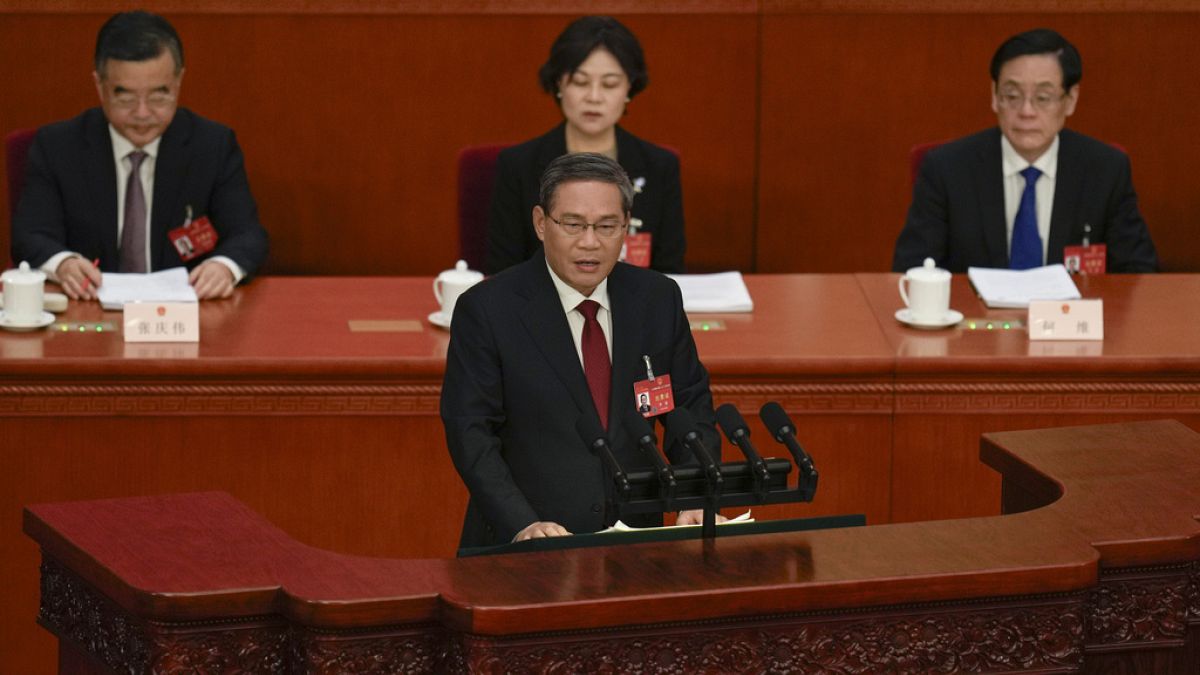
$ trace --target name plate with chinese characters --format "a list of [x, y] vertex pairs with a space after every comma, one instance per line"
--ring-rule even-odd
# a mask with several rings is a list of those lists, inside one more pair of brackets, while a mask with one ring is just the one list
[[124, 337], [126, 342], [199, 342], [199, 302], [140, 302], [124, 304]]
[[1028, 328], [1030, 340], [1103, 340], [1103, 301], [1099, 299], [1080, 299], [1082, 300], [1031, 301], [1029, 305]]

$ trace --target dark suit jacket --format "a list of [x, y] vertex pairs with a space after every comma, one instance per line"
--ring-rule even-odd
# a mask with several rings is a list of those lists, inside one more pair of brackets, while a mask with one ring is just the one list
[[[1009, 262], [1001, 151], [1001, 130], [993, 128], [932, 149], [923, 160], [905, 225], [896, 242], [892, 270], [901, 272], [922, 264], [925, 257], [933, 257], [941, 267], [953, 272], [965, 272], [969, 266], [1007, 268]], [[1057, 175], [1046, 259], [1047, 264], [1062, 263], [1064, 246], [1081, 244], [1085, 225], [1091, 225], [1090, 242], [1107, 244], [1107, 271], [1112, 272], [1155, 272], [1158, 266], [1155, 248], [1138, 208], [1128, 157], [1117, 148], [1063, 128], [1060, 135]]]
[[[109, 125], [101, 109], [93, 108], [74, 118], [39, 128], [29, 153], [26, 182], [12, 226], [12, 258], [38, 267], [53, 255], [65, 250], [76, 251], [89, 260], [99, 258], [102, 272], [118, 272], [117, 183]], [[268, 237], [258, 220], [256, 205], [250, 191], [239, 146], [232, 130], [180, 108], [162, 137], [156, 160], [151, 220], [151, 268], [157, 270], [184, 265], [166, 233], [184, 224], [186, 206], [191, 205], [194, 219], [207, 214], [219, 235], [215, 251], [188, 264], [192, 268], [211, 255], [225, 255], [241, 266], [249, 278], [267, 257]]]
[[[454, 312], [440, 408], [450, 454], [470, 493], [460, 546], [469, 547], [507, 543], [523, 528], [535, 521], [554, 521], [575, 533], [598, 531], [615, 521], [614, 513], [606, 507], [613, 483], [605, 467], [575, 430], [578, 418], [585, 414], [600, 424], [561, 303], [542, 256], [540, 252], [530, 260], [482, 282], [459, 297]], [[612, 314], [612, 377], [609, 436], [615, 456], [624, 470], [652, 467], [631, 438], [623, 416], [636, 409], [633, 383], [646, 377], [643, 355], [650, 356], [655, 374], [670, 374], [677, 407], [686, 407], [702, 426], [706, 444], [716, 457], [720, 457], [707, 371], [699, 361], [677, 284], [659, 273], [619, 263], [608, 278]], [[676, 443], [668, 443], [667, 455], [673, 463], [695, 463], [692, 455]], [[661, 517], [637, 516], [621, 520], [637, 526], [661, 524]]]
[[[539, 191], [542, 174], [551, 161], [567, 153], [565, 124], [561, 124], [547, 134], [504, 150], [499, 155], [488, 223], [486, 273], [493, 274], [530, 258], [541, 246], [532, 223], [532, 210], [539, 202]], [[666, 273], [684, 273], [685, 238], [679, 160], [672, 152], [638, 138], [618, 126], [616, 130], [618, 161], [633, 181], [643, 177], [646, 183], [633, 200], [632, 217], [642, 219], [640, 232], [652, 234], [651, 268]]]

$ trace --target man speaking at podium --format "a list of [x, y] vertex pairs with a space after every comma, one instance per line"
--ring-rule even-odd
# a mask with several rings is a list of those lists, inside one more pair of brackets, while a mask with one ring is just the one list
[[13, 261], [25, 260], [41, 268], [74, 299], [93, 299], [102, 281], [101, 272], [145, 273], [185, 265], [190, 268], [189, 280], [200, 299], [228, 297], [236, 284], [256, 271], [267, 255], [268, 241], [248, 185], [242, 154], [232, 130], [177, 106], [184, 71], [183, 48], [174, 28], [161, 16], [139, 11], [115, 14], [98, 31], [93, 77], [101, 105], [76, 117], [40, 128], [30, 149], [26, 180], [11, 228]]
[[[634, 189], [618, 163], [597, 153], [562, 155], [548, 166], [541, 180], [540, 205], [533, 208], [533, 224], [545, 252], [486, 280], [461, 295], [455, 307], [440, 409], [450, 454], [471, 495], [459, 547], [489, 546], [532, 538], [598, 531], [616, 521], [608, 502], [612, 478], [576, 428], [580, 416], [591, 416], [606, 432], [614, 454], [624, 471], [652, 466], [638, 450], [625, 421], [637, 413], [636, 383], [646, 380], [648, 367], [656, 375], [669, 375], [674, 405], [688, 409], [698, 422], [704, 442], [714, 456], [720, 457], [708, 375], [698, 357], [677, 284], [659, 273], [617, 262], [629, 221]], [[693, 461], [680, 443], [667, 443], [667, 453], [673, 464]], [[635, 527], [662, 524], [659, 516], [633, 516], [624, 520]], [[678, 523], [699, 524], [701, 511], [682, 511]]]

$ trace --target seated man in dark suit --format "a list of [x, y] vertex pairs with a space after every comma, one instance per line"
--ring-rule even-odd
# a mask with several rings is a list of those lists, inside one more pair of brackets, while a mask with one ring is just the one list
[[[621, 166], [603, 155], [582, 152], [556, 158], [546, 169], [532, 218], [544, 252], [476, 285], [461, 296], [455, 306], [440, 408], [450, 454], [470, 493], [460, 547], [478, 547], [531, 538], [601, 530], [616, 519], [607, 505], [611, 484], [601, 460], [575, 430], [580, 416], [590, 416], [606, 432], [617, 460], [625, 470], [652, 466], [637, 448], [625, 420], [638, 412], [634, 382], [646, 378], [647, 357], [655, 375], [670, 375], [675, 407], [686, 408], [700, 424], [702, 436], [713, 457], [720, 457], [708, 375], [699, 360], [677, 284], [660, 273], [617, 262], [629, 221], [634, 188]], [[666, 442], [667, 454], [674, 463], [692, 461], [680, 443]], [[662, 523], [658, 516], [625, 519], [635, 527]], [[699, 524], [701, 511], [684, 511], [677, 522]]]
[[[74, 299], [93, 299], [102, 281], [101, 272], [149, 272], [187, 264], [191, 283], [200, 298], [228, 297], [236, 284], [253, 274], [266, 258], [268, 245], [246, 177], [242, 154], [232, 130], [176, 106], [184, 70], [182, 46], [174, 29], [164, 18], [143, 12], [129, 12], [112, 16], [98, 32], [93, 75], [101, 105], [76, 117], [40, 128], [30, 149], [26, 181], [12, 226], [12, 256], [41, 268]], [[214, 229], [205, 228], [204, 216]]]
[[893, 271], [919, 266], [927, 256], [951, 272], [964, 272], [969, 266], [1022, 269], [1064, 261], [1064, 247], [1088, 243], [1106, 245], [1106, 267], [1108, 272], [1155, 272], [1159, 266], [1154, 245], [1138, 209], [1128, 157], [1115, 147], [1062, 128], [1078, 102], [1082, 65], [1078, 51], [1057, 32], [1039, 28], [1011, 37], [996, 50], [990, 69], [993, 82], [992, 105], [1000, 126], [937, 147], [927, 154], [920, 169], [906, 223], [895, 245]]

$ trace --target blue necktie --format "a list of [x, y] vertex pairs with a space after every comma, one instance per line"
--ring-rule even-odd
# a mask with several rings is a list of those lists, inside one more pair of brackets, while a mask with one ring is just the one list
[[1010, 259], [1010, 268], [1016, 270], [1028, 269], [1041, 266], [1043, 261], [1042, 243], [1037, 228], [1036, 183], [1042, 172], [1036, 167], [1030, 166], [1020, 172], [1025, 177], [1025, 186], [1015, 218], [1012, 233]]

